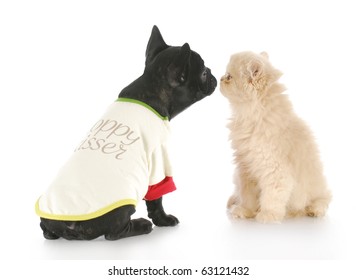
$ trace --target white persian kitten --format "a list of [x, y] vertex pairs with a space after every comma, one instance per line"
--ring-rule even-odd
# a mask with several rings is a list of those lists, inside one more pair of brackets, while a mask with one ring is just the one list
[[236, 218], [255, 218], [262, 223], [273, 222], [281, 222], [285, 217], [302, 216], [308, 216], [319, 217], [324, 216], [331, 198], [331, 194], [327, 188], [317, 147], [311, 132], [305, 123], [296, 115], [288, 98], [283, 92], [286, 88], [277, 81], [282, 74], [271, 65], [266, 53], [257, 54], [250, 52], [243, 52], [232, 55], [225, 75], [221, 78], [220, 89], [223, 95], [229, 100], [232, 110], [231, 121], [228, 126], [231, 131], [230, 135], [236, 166], [234, 178], [236, 189], [228, 202], [228, 207], [232, 216]]

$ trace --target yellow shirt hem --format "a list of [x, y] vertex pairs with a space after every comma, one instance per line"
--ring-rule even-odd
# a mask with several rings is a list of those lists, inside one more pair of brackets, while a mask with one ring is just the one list
[[39, 204], [39, 199], [38, 199], [35, 206], [35, 210], [37, 215], [43, 218], [55, 220], [68, 221], [80, 221], [92, 219], [99, 217], [119, 207], [126, 205], [132, 205], [136, 206], [137, 202], [136, 200], [132, 199], [127, 199], [116, 202], [106, 207], [100, 209], [94, 212], [88, 213], [89, 214], [72, 215], [54, 214], [45, 212], [40, 209]]

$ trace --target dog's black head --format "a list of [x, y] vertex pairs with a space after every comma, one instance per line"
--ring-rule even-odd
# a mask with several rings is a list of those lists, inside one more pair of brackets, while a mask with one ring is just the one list
[[137, 99], [146, 103], [158, 111], [161, 115], [169, 117], [171, 119], [194, 103], [213, 93], [217, 84], [216, 78], [211, 73], [210, 69], [204, 66], [204, 62], [198, 53], [191, 50], [189, 45], [186, 43], [181, 47], [176, 47], [168, 46], [164, 41], [158, 28], [154, 26], [147, 46], [146, 55], [146, 66], [143, 75], [127, 87], [120, 93], [120, 97], [127, 97]]

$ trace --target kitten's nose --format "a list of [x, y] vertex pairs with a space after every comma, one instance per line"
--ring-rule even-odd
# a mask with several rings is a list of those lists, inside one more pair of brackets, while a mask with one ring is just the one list
[[225, 82], [229, 82], [231, 78], [231, 75], [228, 73], [227, 73], [221, 77], [220, 81], [222, 82], [227, 81]]
[[221, 82], [225, 80], [227, 78], [227, 74], [226, 74], [222, 76], [220, 80]]

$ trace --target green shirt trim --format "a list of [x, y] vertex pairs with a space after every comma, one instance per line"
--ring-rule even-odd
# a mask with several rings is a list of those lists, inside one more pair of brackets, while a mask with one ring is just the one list
[[169, 118], [167, 117], [161, 116], [157, 111], [147, 104], [138, 100], [133, 99], [129, 98], [124, 98], [120, 97], [115, 101], [118, 102], [125, 102], [137, 104], [143, 106], [151, 111], [155, 114], [161, 119], [163, 120], [167, 120], [168, 122]]

